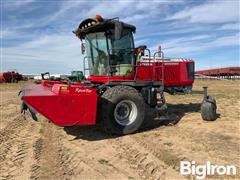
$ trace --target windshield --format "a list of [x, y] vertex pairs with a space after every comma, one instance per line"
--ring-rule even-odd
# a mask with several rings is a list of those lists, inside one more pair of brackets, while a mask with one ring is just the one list
[[118, 40], [116, 39], [113, 30], [107, 33], [103, 32], [91, 33], [87, 35], [85, 39], [86, 43], [87, 58], [89, 63], [90, 75], [100, 75], [104, 76], [109, 75], [126, 75], [133, 70], [134, 60], [134, 46], [132, 36], [132, 32], [128, 30], [123, 30], [122, 38]]

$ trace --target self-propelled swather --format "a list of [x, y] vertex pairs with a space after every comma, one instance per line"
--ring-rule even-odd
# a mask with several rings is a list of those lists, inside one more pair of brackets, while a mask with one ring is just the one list
[[[90, 18], [82, 21], [77, 29], [73, 32], [82, 41], [82, 53], [87, 52], [84, 61], [84, 72], [88, 70], [88, 77], [81, 82], [41, 80], [41, 84], [26, 84], [20, 92], [22, 102], [22, 112], [28, 109], [36, 120], [36, 112], [40, 113], [55, 124], [62, 126], [85, 125], [93, 125], [97, 123], [102, 123], [104, 128], [109, 132], [115, 134], [128, 134], [137, 131], [145, 119], [145, 108], [146, 104], [156, 109], [156, 120], [167, 113], [167, 104], [164, 95], [165, 92], [172, 94], [185, 93], [191, 93], [194, 80], [194, 61], [181, 58], [166, 58], [160, 48], [157, 52], [151, 54], [150, 50], [144, 45], [135, 48], [134, 44], [133, 33], [135, 33], [136, 27], [132, 25], [122, 22], [118, 18], [108, 19], [104, 19], [98, 14], [95, 19]], [[204, 96], [201, 108], [201, 112], [203, 120], [216, 120], [216, 102], [214, 98], [207, 95], [207, 88], [202, 92]], [[85, 66], [86, 59], [89, 65]]]

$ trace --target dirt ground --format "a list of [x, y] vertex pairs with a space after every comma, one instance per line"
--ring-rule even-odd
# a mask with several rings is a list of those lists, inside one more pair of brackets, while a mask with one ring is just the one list
[[219, 118], [213, 122], [204, 122], [199, 112], [202, 99], [202, 95], [185, 95], [175, 96], [167, 95], [167, 99], [169, 107], [169, 121], [160, 122], [153, 120], [154, 114], [153, 110], [147, 108], [146, 124], [138, 133], [121, 137], [110, 136], [96, 126], [74, 127], [58, 127], [48, 121], [43, 117], [38, 114], [39, 120], [38, 122], [33, 121], [28, 113], [24, 116], [20, 114], [20, 101], [17, 96], [17, 94], [23, 83], [13, 84], [0, 84], [0, 106], [1, 110], [0, 143], [0, 179], [118, 179], [186, 179], [195, 179], [190, 176], [181, 176], [179, 171], [180, 161], [183, 160], [196, 161], [197, 164], [203, 164], [210, 160], [212, 164], [217, 164], [224, 165], [229, 164], [237, 166], [237, 176], [231, 177], [227, 176], [223, 177], [211, 176], [206, 179], [226, 179], [231, 178], [240, 179], [239, 173], [240, 161], [240, 120], [239, 116], [240, 108], [240, 81], [216, 80], [199, 80], [194, 84], [194, 89], [200, 90], [203, 85], [209, 85], [209, 93], [217, 98]]

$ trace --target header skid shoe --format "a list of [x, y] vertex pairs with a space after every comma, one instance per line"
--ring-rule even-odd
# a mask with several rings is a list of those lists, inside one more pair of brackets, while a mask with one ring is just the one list
[[64, 84], [54, 84], [51, 86], [45, 86], [41, 84], [26, 84], [19, 93], [20, 97], [23, 102], [21, 112], [25, 112], [28, 108], [34, 120], [37, 120], [36, 114], [37, 112], [41, 114], [54, 123], [54, 124], [62, 126], [85, 125], [91, 125], [96, 124], [96, 114], [98, 97], [96, 93], [96, 89], [82, 85], [74, 85], [68, 86]]

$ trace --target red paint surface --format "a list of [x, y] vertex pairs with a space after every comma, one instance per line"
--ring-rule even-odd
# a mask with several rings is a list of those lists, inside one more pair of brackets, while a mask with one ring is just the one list
[[[164, 69], [165, 67], [164, 74], [164, 83], [165, 87], [181, 86], [188, 85], [192, 85], [194, 81], [195, 80], [189, 80], [188, 77], [187, 69], [186, 64], [194, 62], [191, 60], [187, 60], [189, 61], [184, 61], [174, 62], [174, 61], [163, 63], [165, 64]], [[162, 62], [154, 62], [156, 63], [150, 62], [141, 62], [137, 67], [136, 74], [137, 72], [136, 79], [136, 80], [143, 81], [153, 81], [151, 80], [157, 81], [161, 81], [162, 77]], [[109, 81], [116, 81], [133, 80], [134, 78], [134, 74], [135, 72], [132, 73], [126, 76], [89, 76], [87, 80], [96, 83], [105, 83]]]
[[[30, 84], [25, 87], [25, 93], [23, 97], [24, 102], [25, 102], [32, 107], [38, 112], [54, 123], [58, 125], [64, 126], [81, 125], [90, 125], [96, 123], [96, 119], [97, 99], [98, 97], [94, 88], [85, 87], [81, 86], [74, 86], [67, 90], [59, 88], [59, 89], [58, 93], [55, 89], [55, 93], [52, 92], [51, 88], [40, 85]], [[55, 85], [52, 87], [58, 89]], [[61, 86], [55, 84], [59, 87]]]

